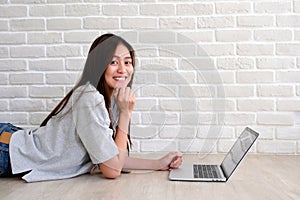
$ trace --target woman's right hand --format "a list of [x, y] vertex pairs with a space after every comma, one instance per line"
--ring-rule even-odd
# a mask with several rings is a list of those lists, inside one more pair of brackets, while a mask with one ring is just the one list
[[121, 87], [119, 88], [115, 88], [114, 92], [113, 94], [116, 101], [116, 103], [120, 111], [120, 114], [124, 114], [129, 116], [130, 118], [135, 104], [135, 96], [133, 90], [129, 87]]

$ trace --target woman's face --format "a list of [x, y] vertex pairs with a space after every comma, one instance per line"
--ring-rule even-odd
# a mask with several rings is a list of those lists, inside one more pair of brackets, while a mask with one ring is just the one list
[[126, 87], [130, 81], [132, 77], [133, 71], [132, 59], [128, 49], [127, 48], [127, 47], [122, 44], [119, 44], [116, 48], [114, 55], [111, 62], [107, 67], [104, 75], [105, 77], [105, 86], [111, 94], [115, 87]]

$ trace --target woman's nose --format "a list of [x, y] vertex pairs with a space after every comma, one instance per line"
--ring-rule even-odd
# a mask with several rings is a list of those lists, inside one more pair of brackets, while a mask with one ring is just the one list
[[126, 72], [125, 68], [125, 64], [121, 62], [119, 62], [118, 68], [118, 72], [121, 73], [122, 73]]

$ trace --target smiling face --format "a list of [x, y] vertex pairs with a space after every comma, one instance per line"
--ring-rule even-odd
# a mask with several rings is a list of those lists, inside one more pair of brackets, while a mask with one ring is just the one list
[[113, 93], [114, 88], [119, 87], [126, 87], [130, 81], [132, 77], [133, 71], [133, 61], [131, 57], [130, 53], [126, 46], [122, 45], [124, 44], [119, 44], [116, 48], [111, 62], [107, 67], [104, 75], [105, 77], [105, 88], [108, 93], [111, 97], [112, 91]]

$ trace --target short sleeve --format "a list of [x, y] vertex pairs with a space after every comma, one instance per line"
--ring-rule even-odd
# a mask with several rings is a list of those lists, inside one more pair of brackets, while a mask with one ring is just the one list
[[118, 154], [118, 149], [114, 142], [112, 136], [113, 132], [110, 126], [110, 122], [109, 115], [105, 106], [104, 98], [95, 88], [91, 90], [85, 90], [74, 95], [72, 111], [77, 133], [80, 139], [88, 153], [90, 157], [93, 164], [97, 164], [102, 163], [112, 158]]

